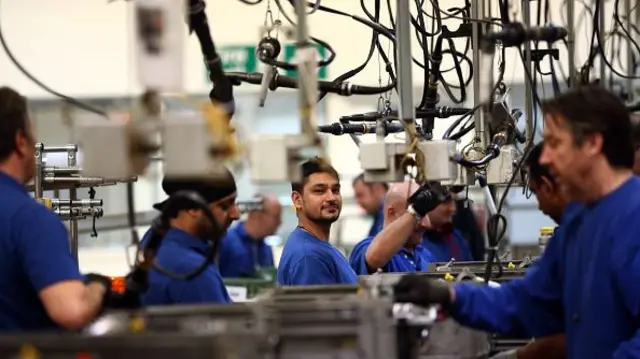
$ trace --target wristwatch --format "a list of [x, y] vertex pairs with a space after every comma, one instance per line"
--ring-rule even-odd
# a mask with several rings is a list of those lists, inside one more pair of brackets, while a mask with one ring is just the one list
[[420, 222], [422, 219], [424, 217], [417, 213], [412, 205], [409, 205], [407, 209], [407, 213], [411, 214], [416, 220], [416, 222]]

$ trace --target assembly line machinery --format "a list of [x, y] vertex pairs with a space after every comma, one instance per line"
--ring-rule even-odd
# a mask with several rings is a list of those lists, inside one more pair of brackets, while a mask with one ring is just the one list
[[[69, 222], [70, 242], [71, 251], [77, 259], [78, 253], [78, 221], [84, 219], [90, 219], [94, 221], [103, 215], [103, 199], [96, 199], [94, 187], [110, 186], [126, 182], [136, 182], [137, 176], [120, 179], [109, 179], [101, 177], [90, 177], [82, 175], [82, 170], [78, 165], [78, 145], [70, 144], [58, 146], [49, 146], [38, 142], [35, 146], [35, 173], [32, 182], [27, 185], [28, 189], [34, 193], [34, 198], [55, 212], [63, 220]], [[47, 163], [47, 155], [56, 153], [66, 154], [67, 160], [66, 166], [55, 166]], [[89, 198], [79, 198], [77, 192], [78, 188], [89, 188]], [[59, 198], [60, 190], [68, 190], [68, 198]], [[45, 191], [53, 191], [53, 198], [44, 198]]]
[[[198, 359], [227, 358], [250, 359], [277, 358], [357, 358], [361, 359], [416, 358], [428, 359], [443, 358], [472, 359], [487, 358], [492, 350], [510, 348], [521, 345], [528, 341], [496, 338], [486, 333], [463, 328], [451, 319], [443, 318], [437, 308], [426, 308], [393, 302], [393, 287], [402, 274], [380, 274], [361, 277], [358, 285], [291, 287], [279, 287], [263, 291], [253, 302], [217, 305], [154, 307], [131, 311], [109, 311], [79, 333], [57, 334], [32, 334], [0, 336], [0, 356], [4, 358], [136, 358], [140, 357]], [[482, 262], [434, 264], [430, 271], [420, 274], [442, 279], [473, 280], [485, 268]], [[501, 280], [506, 280], [522, 275], [527, 262], [515, 261], [503, 266]], [[501, 285], [492, 281], [489, 285]]]

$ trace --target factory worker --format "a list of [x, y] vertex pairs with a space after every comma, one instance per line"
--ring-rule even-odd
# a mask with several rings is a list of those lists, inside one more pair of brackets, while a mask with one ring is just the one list
[[451, 193], [448, 188], [445, 188], [447, 193], [445, 201], [427, 215], [431, 224], [430, 228], [425, 231], [423, 238], [422, 244], [433, 256], [439, 262], [447, 262], [453, 259], [457, 261], [474, 261], [468, 242], [459, 231], [454, 227], [452, 222], [456, 209], [455, 194]]
[[388, 187], [387, 183], [381, 182], [365, 182], [364, 178], [364, 174], [360, 174], [353, 180], [352, 184], [355, 198], [357, 203], [367, 214], [373, 218], [373, 222], [368, 234], [368, 237], [372, 237], [382, 230], [384, 219], [384, 212], [383, 205]]
[[353, 284], [357, 283], [357, 276], [342, 253], [329, 243], [329, 236], [332, 223], [338, 220], [341, 211], [342, 201], [339, 176], [335, 169], [323, 159], [317, 157], [304, 162], [301, 166], [302, 181], [298, 183], [292, 183], [292, 200], [298, 219], [298, 226], [290, 234], [283, 249], [277, 272], [277, 280], [279, 285], [310, 285]]
[[554, 236], [548, 244], [543, 255], [534, 267], [528, 270], [524, 278], [513, 280], [497, 288], [462, 283], [450, 288], [440, 282], [406, 275], [396, 286], [396, 299], [401, 302], [414, 302], [422, 305], [441, 304], [462, 324], [501, 334], [539, 337], [566, 332], [566, 356], [571, 359], [640, 358], [640, 244], [640, 178], [633, 176], [634, 150], [631, 121], [624, 105], [615, 95], [600, 87], [590, 85], [577, 87], [543, 104], [544, 122], [544, 143], [540, 164], [547, 165], [570, 199], [582, 203], [569, 205]]
[[[199, 209], [188, 209], [179, 211], [171, 220], [171, 228], [164, 237], [157, 253], [155, 261], [160, 266], [174, 273], [186, 274], [193, 271], [204, 263], [208, 254], [213, 248], [208, 240], [210, 227], [209, 221]], [[193, 278], [186, 280], [170, 277], [155, 270], [151, 271], [149, 277], [149, 289], [142, 295], [142, 302], [144, 306], [155, 305], [209, 303], [228, 303], [230, 299], [220, 274], [215, 263], [210, 263], [203, 272]], [[171, 195], [179, 191], [191, 191], [196, 193], [206, 201], [218, 225], [225, 231], [235, 219], [239, 219], [239, 211], [236, 205], [236, 185], [232, 175], [228, 170], [224, 179], [208, 180], [184, 180], [164, 178], [162, 185], [164, 190], [167, 194]], [[164, 209], [164, 203], [157, 207]]]
[[374, 237], [369, 237], [358, 243], [351, 252], [349, 262], [358, 275], [366, 275], [378, 272], [390, 273], [395, 272], [409, 272], [424, 271], [428, 270], [428, 264], [435, 261], [431, 254], [421, 246], [423, 232], [429, 225], [429, 220], [426, 216], [413, 227], [407, 225], [398, 220], [404, 217], [404, 221], [411, 222], [413, 215], [407, 212], [408, 204], [408, 198], [419, 189], [419, 185], [413, 181], [406, 182], [392, 185], [387, 193], [384, 205], [384, 229]]
[[33, 128], [29, 118], [26, 98], [9, 88], [0, 86], [0, 199], [0, 274], [0, 332], [41, 330], [57, 328], [78, 329], [91, 322], [101, 310], [110, 293], [110, 282], [108, 278], [92, 274], [85, 276], [80, 274], [77, 261], [71, 254], [68, 233], [56, 214], [34, 200], [24, 187], [35, 175], [35, 141]]
[[455, 199], [456, 209], [452, 221], [452, 226], [459, 232], [459, 236], [467, 240], [472, 259], [484, 259], [486, 246], [484, 232], [486, 220], [486, 214], [485, 206], [480, 206], [476, 205], [468, 197], [468, 192], [465, 186], [453, 186], [449, 189], [455, 194]]
[[[525, 162], [525, 169], [528, 175], [528, 180], [530, 189], [537, 197], [540, 210], [545, 214], [552, 218], [556, 224], [560, 224], [564, 212], [567, 207], [569, 202], [566, 195], [558, 182], [550, 172], [548, 166], [542, 165], [539, 162], [543, 147], [543, 143], [538, 143], [530, 152]], [[539, 358], [558, 359], [562, 359], [566, 357], [565, 350], [565, 334], [558, 334], [550, 336], [539, 338], [524, 347], [498, 354], [491, 359], [535, 359]]]
[[274, 262], [272, 249], [265, 241], [265, 237], [275, 235], [281, 223], [282, 206], [277, 198], [272, 196], [262, 196], [263, 210], [249, 212], [247, 218], [231, 227], [221, 244], [218, 256], [218, 266], [223, 277], [257, 277], [256, 268], [274, 268]]

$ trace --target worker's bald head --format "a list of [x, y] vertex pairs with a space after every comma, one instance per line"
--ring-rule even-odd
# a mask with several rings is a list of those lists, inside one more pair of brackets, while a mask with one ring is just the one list
[[408, 199], [420, 186], [414, 181], [406, 181], [402, 183], [396, 183], [390, 186], [385, 199], [385, 220], [389, 213], [388, 208], [393, 208], [394, 212], [402, 212], [406, 211]]
[[261, 196], [263, 206], [262, 210], [249, 212], [247, 220], [260, 232], [261, 237], [272, 235], [276, 233], [281, 223], [281, 218], [282, 206], [277, 197], [270, 195], [263, 195]]
[[[407, 212], [408, 204], [408, 199], [421, 187], [414, 181], [406, 181], [402, 183], [396, 183], [390, 186], [385, 199], [384, 212], [384, 225], [385, 227]], [[429, 217], [425, 216], [421, 222], [416, 224], [414, 233], [407, 239], [409, 244], [415, 245], [421, 242], [423, 232], [430, 226]]]

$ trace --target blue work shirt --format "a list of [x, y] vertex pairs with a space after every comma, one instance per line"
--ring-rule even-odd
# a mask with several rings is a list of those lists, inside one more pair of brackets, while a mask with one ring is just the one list
[[262, 239], [257, 240], [249, 236], [246, 231], [243, 222], [241, 222], [229, 229], [226, 235], [220, 244], [218, 258], [218, 265], [221, 275], [226, 278], [251, 277], [256, 277], [256, 268], [267, 267], [274, 267], [273, 253], [271, 247]]
[[447, 234], [441, 234], [433, 231], [425, 232], [423, 239], [422, 244], [435, 258], [437, 262], [449, 262], [452, 258], [459, 262], [462, 261], [473, 261], [474, 259], [467, 241], [458, 230], [454, 229], [453, 231]]
[[[146, 306], [153, 305], [213, 303], [227, 303], [231, 301], [221, 276], [215, 264], [211, 263], [197, 276], [188, 280], [170, 278], [154, 269], [149, 274], [149, 290], [142, 295], [142, 304]], [[156, 264], [172, 272], [180, 274], [186, 274], [201, 266], [207, 255], [208, 251], [212, 250], [211, 246], [206, 242], [179, 229], [173, 228], [167, 232], [157, 253]], [[143, 245], [146, 245], [146, 240], [143, 240]]]
[[0, 256], [0, 318], [0, 332], [52, 329], [57, 327], [48, 315], [38, 295], [45, 288], [69, 280], [84, 280], [79, 270], [77, 261], [71, 253], [68, 232], [56, 214], [33, 199], [23, 185], [13, 178], [0, 172]]
[[320, 285], [343, 284], [357, 284], [357, 276], [342, 253], [326, 241], [320, 239], [298, 226], [290, 234], [283, 250], [277, 272], [277, 280], [279, 285]]
[[[406, 272], [414, 272], [427, 271], [429, 263], [436, 262], [434, 257], [421, 245], [417, 245], [411, 250], [403, 248], [388, 261], [381, 269], [383, 273]], [[356, 245], [350, 255], [349, 262], [354, 271], [359, 275], [367, 275], [371, 274], [368, 267], [365, 259], [365, 255], [367, 250], [373, 241], [374, 237], [368, 237]]]
[[377, 213], [373, 216], [374, 222], [373, 222], [368, 234], [368, 237], [374, 237], [383, 229], [384, 221], [384, 208], [383, 204], [381, 204]]
[[463, 283], [456, 286], [456, 298], [451, 308], [452, 315], [461, 323], [475, 328], [502, 333], [540, 337], [556, 333], [567, 332], [567, 357], [571, 359], [591, 359], [610, 358], [617, 359], [640, 358], [640, 214], [640, 178], [633, 177], [607, 196], [590, 205], [572, 205], [565, 213], [561, 224], [547, 246], [537, 265], [528, 270], [524, 278], [514, 280], [498, 288], [471, 286]]

